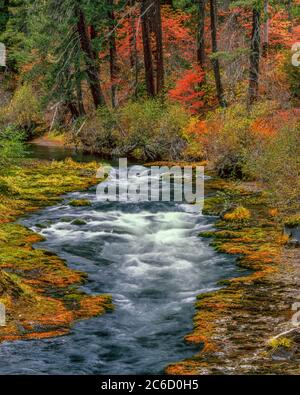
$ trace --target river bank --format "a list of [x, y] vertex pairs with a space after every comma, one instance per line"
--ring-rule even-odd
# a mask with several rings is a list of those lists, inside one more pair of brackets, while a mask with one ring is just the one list
[[44, 338], [63, 335], [68, 333], [74, 321], [93, 317], [112, 309], [111, 298], [107, 295], [100, 295], [96, 296], [88, 295], [81, 291], [79, 287], [86, 281], [86, 275], [78, 271], [71, 270], [64, 261], [48, 251], [33, 249], [34, 244], [44, 240], [40, 235], [29, 230], [16, 222], [18, 218], [46, 206], [57, 204], [60, 200], [62, 195], [71, 191], [85, 189], [100, 181], [95, 178], [96, 171], [99, 165], [95, 163], [81, 164], [68, 160], [57, 162], [26, 160], [22, 165], [9, 168], [0, 178], [1, 191], [0, 220], [0, 302], [6, 306], [6, 326], [0, 328], [0, 341], [21, 339]]
[[[42, 355], [53, 364], [53, 371], [85, 369], [90, 373], [109, 372], [124, 373], [149, 372], [150, 365], [156, 373], [177, 355], [191, 355], [199, 349], [199, 353], [180, 362], [171, 364], [165, 369], [167, 374], [295, 374], [299, 372], [299, 335], [292, 323], [293, 307], [298, 298], [299, 278], [298, 274], [299, 250], [288, 247], [289, 238], [283, 232], [283, 220], [277, 210], [269, 206], [265, 192], [253, 185], [239, 184], [214, 178], [206, 181], [206, 199], [204, 213], [214, 218], [196, 216], [187, 209], [166, 206], [156, 207], [123, 205], [113, 206], [93, 203], [92, 209], [76, 208], [69, 197], [60, 208], [61, 195], [75, 191], [85, 190], [96, 183], [95, 175], [98, 165], [93, 162], [81, 164], [68, 160], [57, 162], [32, 160], [24, 162], [23, 167], [14, 167], [1, 178], [0, 233], [0, 301], [7, 306], [7, 326], [0, 329], [0, 341], [53, 338], [55, 350], [59, 336], [67, 334], [75, 321], [98, 316], [112, 308], [110, 295], [89, 296], [103, 290], [116, 295], [117, 308], [112, 318], [101, 321], [101, 332], [92, 322], [67, 338], [64, 351], [66, 355], [83, 342], [82, 354], [87, 354], [87, 338], [91, 335], [100, 341], [97, 357], [89, 347], [87, 359], [95, 360], [95, 364], [87, 368], [83, 361], [82, 368], [72, 362], [68, 365], [55, 359], [46, 343], [32, 343], [28, 346], [6, 346], [11, 354], [11, 364], [17, 367], [22, 358], [19, 351], [29, 347], [33, 356], [33, 362], [26, 356], [28, 367]], [[68, 246], [69, 253], [82, 263], [78, 270], [71, 269], [60, 257]], [[54, 211], [29, 216], [27, 227], [15, 222], [18, 218], [50, 205], [55, 205]], [[193, 331], [184, 339], [191, 345], [183, 345], [183, 334], [189, 330], [194, 298], [198, 294]], [[86, 269], [91, 270], [95, 285], [85, 293], [78, 287], [86, 282]], [[122, 254], [116, 254], [110, 249], [103, 253], [99, 245], [105, 244], [108, 237], [108, 244], [122, 247]], [[93, 200], [95, 196], [93, 191], [75, 193], [73, 198]], [[94, 262], [96, 251], [104, 267], [88, 268], [87, 264]], [[242, 274], [238, 276], [231, 263], [236, 258]], [[45, 250], [33, 248], [35, 244], [44, 240]], [[84, 228], [86, 236], [81, 247], [78, 243]], [[179, 250], [170, 255], [170, 249], [175, 242]], [[41, 372], [49, 372], [49, 368], [41, 361]], [[182, 254], [182, 248], [188, 244], [190, 253]], [[209, 250], [208, 241], [218, 253], [214, 254]], [[111, 261], [113, 271], [109, 273], [107, 264]], [[164, 283], [169, 277], [172, 281], [168, 286]], [[163, 309], [160, 300], [168, 301]], [[72, 226], [72, 239], [67, 237]], [[155, 362], [159, 360], [159, 367], [155, 370]], [[136, 290], [142, 283], [145, 289]], [[36, 233], [27, 229], [36, 227]], [[62, 232], [67, 232], [65, 242]], [[165, 289], [169, 290], [169, 295], [164, 295]], [[149, 348], [148, 342], [157, 346]], [[146, 234], [142, 241], [139, 234]]]
[[[108, 293], [112, 295], [115, 308], [114, 313], [77, 323], [68, 336], [41, 340], [6, 342], [0, 350], [0, 360], [6, 360], [5, 355], [9, 355], [8, 362], [0, 364], [0, 371], [9, 374], [22, 373], [51, 374], [162, 374], [166, 365], [175, 360], [191, 357], [196, 350], [196, 346], [184, 344], [184, 335], [192, 329], [195, 295], [218, 288], [217, 283], [222, 277], [231, 278], [237, 275], [233, 261], [209, 247], [207, 240], [198, 238], [199, 231], [212, 229], [214, 220], [201, 215], [198, 207], [176, 202], [131, 202], [121, 196], [118, 202], [98, 199], [94, 187], [84, 191], [68, 194], [64, 199], [53, 207], [43, 209], [25, 218], [22, 223], [46, 239], [43, 243], [35, 245], [36, 249], [42, 248], [66, 260], [69, 267], [87, 273], [89, 281], [84, 286], [84, 291], [89, 294]], [[132, 166], [140, 172], [139, 182], [148, 185], [148, 169], [142, 166]], [[114, 168], [106, 182], [115, 185], [118, 169]], [[73, 201], [89, 202], [89, 206], [69, 204]]]
[[220, 216], [216, 224], [216, 230], [212, 232], [202, 232], [199, 236], [211, 239], [211, 244], [217, 251], [235, 256], [239, 267], [248, 269], [250, 273], [246, 276], [219, 282], [225, 287], [215, 292], [199, 295], [194, 320], [194, 330], [186, 337], [186, 341], [199, 345], [200, 352], [190, 359], [169, 365], [165, 371], [169, 374], [299, 374], [300, 339], [298, 326], [292, 320], [299, 306], [294, 304], [299, 298], [299, 275], [300, 251], [288, 246], [289, 238], [283, 232], [283, 221], [276, 209], [272, 209], [268, 205], [266, 192], [258, 190], [251, 193], [244, 183], [238, 184], [214, 179], [206, 182], [206, 188], [214, 192], [212, 197], [206, 200], [205, 213]]

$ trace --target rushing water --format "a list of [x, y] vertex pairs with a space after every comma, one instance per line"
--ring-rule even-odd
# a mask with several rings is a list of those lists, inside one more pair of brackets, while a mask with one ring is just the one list
[[[167, 364], [192, 356], [198, 348], [184, 343], [184, 336], [192, 330], [192, 321], [196, 295], [216, 288], [218, 280], [238, 274], [232, 258], [214, 252], [207, 241], [198, 237], [198, 232], [212, 228], [212, 219], [201, 215], [197, 207], [169, 202], [150, 203], [108, 202], [96, 200], [95, 187], [84, 193], [74, 193], [66, 196], [64, 203], [43, 210], [22, 221], [25, 225], [45, 236], [47, 240], [36, 247], [53, 251], [66, 260], [71, 267], [88, 273], [89, 278], [83, 289], [89, 293], [108, 293], [112, 295], [116, 311], [103, 316], [77, 323], [68, 336], [44, 340], [22, 341], [0, 344], [0, 374], [150, 374], [161, 373]], [[91, 207], [74, 208], [67, 204], [71, 199], [89, 199], [92, 203]], [[81, 219], [85, 224], [77, 226], [74, 219]], [[114, 176], [107, 182], [114, 182]]]

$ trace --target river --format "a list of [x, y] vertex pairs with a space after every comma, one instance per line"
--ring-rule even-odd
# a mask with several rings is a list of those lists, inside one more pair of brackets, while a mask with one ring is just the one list
[[[72, 268], [86, 272], [89, 280], [82, 288], [88, 293], [107, 293], [112, 295], [116, 311], [96, 318], [76, 323], [69, 335], [52, 339], [9, 342], [0, 345], [0, 374], [161, 374], [168, 364], [193, 356], [200, 347], [186, 344], [183, 337], [192, 330], [195, 298], [198, 294], [216, 289], [218, 280], [238, 275], [233, 258], [215, 252], [209, 245], [208, 241], [198, 236], [199, 231], [213, 229], [214, 218], [201, 215], [196, 206], [171, 202], [108, 202], [97, 199], [94, 187], [87, 191], [68, 194], [62, 203], [42, 210], [22, 220], [23, 224], [46, 237], [46, 241], [35, 246], [54, 252], [67, 261]], [[69, 153], [57, 148], [41, 148], [35, 148], [34, 156], [61, 159]], [[74, 199], [88, 199], [93, 205], [86, 207], [72, 207], [67, 203]], [[108, 182], [115, 182], [113, 174]]]

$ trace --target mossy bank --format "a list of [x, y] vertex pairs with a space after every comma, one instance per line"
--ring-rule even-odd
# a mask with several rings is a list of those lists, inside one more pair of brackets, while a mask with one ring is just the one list
[[0, 328], [0, 341], [22, 339], [45, 338], [67, 334], [75, 320], [85, 319], [100, 315], [112, 309], [111, 297], [107, 295], [100, 295], [90, 296], [81, 291], [79, 286], [86, 281], [86, 274], [70, 269], [63, 260], [54, 254], [40, 249], [34, 249], [33, 244], [44, 240], [41, 236], [16, 223], [17, 218], [45, 206], [56, 204], [61, 200], [60, 196], [72, 191], [85, 189], [100, 181], [95, 178], [98, 165], [95, 163], [81, 164], [68, 160], [60, 162], [35, 161], [29, 160], [23, 162], [21, 166], [11, 167], [5, 170], [5, 175], [0, 175], [0, 302], [6, 306], [6, 326]]
[[237, 266], [250, 271], [247, 275], [220, 282], [219, 291], [198, 295], [193, 331], [186, 336], [186, 341], [199, 344], [199, 353], [190, 359], [169, 365], [165, 371], [169, 374], [299, 374], [300, 339], [298, 328], [294, 326], [292, 318], [295, 313], [293, 306], [299, 297], [299, 281], [296, 264], [300, 262], [299, 250], [288, 247], [288, 238], [284, 233], [284, 216], [275, 208], [269, 207], [268, 194], [253, 185], [241, 184], [215, 179], [206, 182], [207, 197], [204, 211], [207, 214], [219, 216], [214, 232], [203, 232], [200, 236], [209, 238], [213, 247], [223, 254], [237, 255]]

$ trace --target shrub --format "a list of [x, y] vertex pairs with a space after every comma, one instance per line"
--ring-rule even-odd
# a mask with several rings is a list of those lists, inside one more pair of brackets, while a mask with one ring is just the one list
[[255, 152], [260, 153], [266, 141], [272, 134], [272, 130], [269, 129], [270, 119], [264, 123], [257, 121], [268, 116], [273, 111], [273, 105], [268, 103], [264, 105], [260, 103], [253, 107], [252, 111], [248, 112], [245, 106], [241, 105], [234, 105], [225, 109], [219, 109], [214, 112], [210, 113], [205, 121], [198, 121], [198, 126], [193, 126], [193, 131], [189, 133], [190, 137], [198, 146], [198, 151], [203, 153], [206, 159], [210, 160], [214, 165], [219, 175], [223, 177], [246, 178], [252, 177], [247, 164], [250, 150]]
[[266, 183], [269, 187], [271, 194], [271, 198], [277, 207], [287, 208], [291, 210], [298, 209], [300, 196], [300, 122], [288, 124], [279, 131], [276, 136], [265, 145], [261, 154], [256, 156], [253, 152], [249, 157], [249, 166], [256, 178]]
[[14, 163], [25, 155], [25, 150], [23, 142], [24, 138], [23, 134], [19, 132], [19, 131], [12, 127], [0, 128], [0, 169]]
[[175, 87], [169, 91], [169, 96], [172, 101], [176, 101], [180, 103], [186, 107], [192, 113], [197, 114], [204, 106], [203, 97], [205, 93], [200, 88], [205, 79], [205, 74], [199, 66], [194, 66], [193, 69], [187, 70], [181, 77], [177, 82]]
[[18, 88], [15, 92], [10, 103], [5, 107], [0, 110], [0, 123], [3, 125], [11, 125], [15, 127], [20, 130], [24, 131], [24, 135], [28, 140], [41, 132], [40, 128], [42, 123], [42, 117], [39, 102], [31, 86], [26, 83]]
[[97, 152], [106, 155], [114, 155], [119, 156], [123, 155], [143, 160], [151, 160], [158, 159], [172, 160], [181, 158], [186, 142], [183, 131], [189, 120], [190, 115], [181, 107], [177, 104], [163, 103], [157, 100], [146, 100], [142, 102], [132, 102], [115, 110], [105, 109], [100, 109], [85, 120], [83, 125], [79, 128], [80, 132], [72, 134], [71, 139], [80, 143], [84, 149], [93, 152]]

